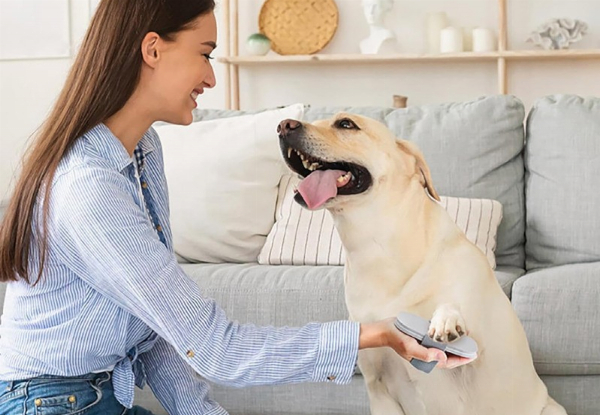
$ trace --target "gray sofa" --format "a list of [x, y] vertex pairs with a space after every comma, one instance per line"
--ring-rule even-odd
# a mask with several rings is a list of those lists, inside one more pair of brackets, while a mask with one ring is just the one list
[[[600, 415], [600, 343], [597, 339], [600, 328], [600, 194], [597, 190], [600, 179], [600, 99], [562, 95], [539, 99], [527, 117], [520, 101], [512, 96], [488, 96], [472, 102], [395, 109], [391, 108], [343, 108], [348, 112], [360, 113], [384, 122], [400, 137], [417, 142], [431, 167], [434, 184], [441, 195], [492, 198], [503, 204], [503, 220], [498, 232], [496, 276], [525, 327], [537, 370], [555, 399], [567, 408], [569, 415]], [[346, 318], [341, 266], [270, 266], [253, 264], [196, 264], [182, 263], [182, 267], [207, 295], [216, 299], [232, 319], [264, 325], [301, 325], [310, 321], [328, 321]], [[213, 397], [233, 414], [369, 414], [368, 402], [361, 376], [358, 372], [350, 385], [306, 384], [236, 389], [213, 385]], [[164, 412], [147, 388], [138, 392], [136, 402], [160, 414]], [[309, 121], [331, 116], [342, 108], [307, 108], [305, 119]], [[200, 110], [195, 113], [195, 121], [242, 114], [235, 111]]]

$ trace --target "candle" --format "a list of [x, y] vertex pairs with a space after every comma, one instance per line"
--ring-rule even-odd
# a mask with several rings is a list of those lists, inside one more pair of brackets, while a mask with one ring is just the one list
[[494, 32], [490, 29], [486, 28], [475, 28], [472, 33], [473, 43], [473, 52], [487, 52], [496, 50], [496, 44]]
[[460, 28], [452, 27], [447, 27], [441, 31], [440, 38], [440, 52], [442, 53], [463, 52], [463, 33]]
[[427, 49], [428, 53], [435, 54], [440, 53], [440, 31], [448, 26], [448, 21], [447, 16], [445, 12], [437, 12], [435, 13], [429, 13], [426, 20], [427, 38]]
[[464, 27], [466, 28], [463, 28], [463, 50], [466, 51], [471, 51], [473, 50], [472, 39], [473, 32], [473, 28], [468, 27]]

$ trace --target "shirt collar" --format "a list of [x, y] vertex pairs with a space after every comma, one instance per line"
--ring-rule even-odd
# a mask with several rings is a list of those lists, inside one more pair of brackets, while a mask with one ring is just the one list
[[[100, 123], [84, 134], [100, 156], [108, 161], [120, 171], [124, 170], [127, 167], [134, 161], [135, 157], [131, 157], [120, 141], [104, 123]], [[143, 134], [142, 138], [137, 145], [136, 150], [139, 154], [139, 159], [144, 160], [147, 155], [154, 151], [154, 146], [152, 142], [151, 128]]]

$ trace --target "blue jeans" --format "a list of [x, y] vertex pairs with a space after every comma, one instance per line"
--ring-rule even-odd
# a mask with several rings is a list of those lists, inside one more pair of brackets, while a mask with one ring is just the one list
[[126, 408], [119, 403], [114, 396], [113, 386], [110, 372], [105, 372], [73, 377], [44, 376], [20, 381], [0, 381], [0, 414], [5, 415], [152, 415], [152, 413], [140, 407]]

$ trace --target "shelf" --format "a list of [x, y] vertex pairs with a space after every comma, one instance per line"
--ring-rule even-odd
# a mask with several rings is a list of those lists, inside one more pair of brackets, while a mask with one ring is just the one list
[[433, 55], [415, 54], [383, 55], [341, 54], [289, 55], [245, 56], [227, 57], [218, 58], [219, 62], [237, 65], [254, 64], [271, 64], [294, 63], [379, 63], [397, 62], [442, 61], [469, 60], [494, 60], [498, 57], [496, 52], [482, 53], [462, 52], [464, 53], [457, 53]]
[[221, 57], [217, 59], [221, 63], [237, 65], [304, 63], [383, 63], [417, 62], [440, 61], [492, 61], [502, 58], [509, 60], [548, 59], [600, 59], [600, 49], [583, 49], [579, 50], [526, 50], [478, 53], [470, 52], [439, 54], [432, 55], [424, 54], [373, 55], [349, 54], [283, 55], [251, 56], [241, 56]]
[[502, 52], [499, 57], [503, 57], [507, 59], [514, 60], [541, 59], [600, 59], [600, 49], [574, 49], [572, 50], [529, 50], [507, 51]]
[[548, 50], [537, 49], [527, 50], [511, 50], [508, 44], [507, 23], [507, 0], [498, 0], [498, 23], [497, 30], [498, 36], [497, 51], [481, 53], [471, 52], [440, 54], [407, 54], [385, 55], [340, 54], [282, 55], [271, 53], [266, 56], [239, 56], [239, 34], [238, 30], [239, 0], [222, 0], [225, 31], [225, 56], [216, 59], [225, 65], [226, 79], [225, 85], [226, 105], [228, 109], [240, 109], [240, 68], [256, 65], [286, 65], [309, 66], [317, 64], [323, 65], [358, 64], [370, 65], [412, 63], [477, 62], [484, 62], [495, 63], [497, 67], [498, 94], [509, 94], [508, 78], [508, 72], [511, 66], [510, 62], [549, 61], [553, 60], [576, 61], [582, 61], [588, 59], [600, 59], [600, 49]]

